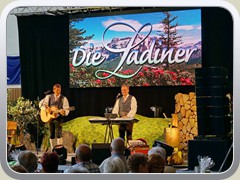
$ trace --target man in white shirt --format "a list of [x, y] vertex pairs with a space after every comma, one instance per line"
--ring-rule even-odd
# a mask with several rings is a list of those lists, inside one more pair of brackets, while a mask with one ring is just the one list
[[64, 121], [64, 117], [68, 115], [69, 113], [69, 103], [67, 98], [61, 94], [61, 85], [59, 84], [55, 84], [53, 87], [53, 94], [48, 94], [39, 104], [40, 109], [43, 110], [52, 117], [50, 121], [49, 120], [50, 132], [50, 139], [51, 151], [55, 145], [55, 140], [54, 142], [55, 136], [55, 132], [56, 130], [57, 141], [57, 145], [61, 145], [63, 144], [62, 133], [62, 124]]
[[[121, 91], [122, 95], [120, 98], [118, 98], [114, 106], [112, 113], [117, 114], [121, 117], [124, 118], [133, 118], [135, 115], [137, 111], [137, 102], [135, 97], [129, 94], [129, 86], [125, 84], [124, 83], [121, 87]], [[131, 140], [132, 138], [132, 134], [133, 124], [132, 122], [128, 122], [128, 123], [119, 125], [119, 136], [123, 139], [125, 139], [125, 133], [127, 133], [127, 140]]]

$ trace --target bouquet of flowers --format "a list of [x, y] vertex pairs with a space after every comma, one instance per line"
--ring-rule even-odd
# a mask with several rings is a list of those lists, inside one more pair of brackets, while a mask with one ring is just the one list
[[199, 167], [200, 169], [200, 173], [204, 173], [207, 171], [205, 170], [209, 170], [215, 165], [214, 161], [209, 157], [207, 156], [201, 157], [203, 156], [198, 156]]

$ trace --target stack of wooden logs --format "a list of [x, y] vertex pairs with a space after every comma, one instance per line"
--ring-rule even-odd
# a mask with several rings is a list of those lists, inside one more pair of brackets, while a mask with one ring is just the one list
[[185, 94], [179, 93], [175, 95], [175, 114], [172, 115], [172, 122], [176, 121], [178, 122], [178, 126], [180, 133], [180, 141], [178, 149], [180, 151], [182, 151], [183, 159], [187, 159], [188, 144], [188, 140], [191, 140], [198, 135], [197, 118], [197, 117], [196, 96], [194, 92], [190, 92], [189, 94]]

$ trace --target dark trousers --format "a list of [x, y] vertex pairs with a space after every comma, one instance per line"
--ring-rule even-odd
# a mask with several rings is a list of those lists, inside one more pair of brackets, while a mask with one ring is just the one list
[[125, 132], [127, 135], [127, 141], [130, 140], [132, 140], [132, 134], [133, 124], [134, 123], [130, 122], [125, 124], [120, 124], [119, 127], [119, 136], [123, 139], [125, 140]]
[[56, 135], [57, 138], [61, 138], [62, 136], [62, 128], [63, 118], [61, 117], [56, 118], [58, 119], [53, 119], [49, 122], [50, 134], [50, 139], [54, 139]]

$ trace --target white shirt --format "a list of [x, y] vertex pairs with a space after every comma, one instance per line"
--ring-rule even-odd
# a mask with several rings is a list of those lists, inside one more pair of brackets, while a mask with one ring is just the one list
[[[45, 98], [44, 98], [39, 102], [39, 106], [41, 110], [45, 110], [45, 106], [48, 106], [51, 95], [46, 95]], [[69, 110], [66, 109], [69, 109], [69, 103], [67, 98], [65, 96], [63, 99], [63, 106], [62, 110], [63, 108], [65, 112], [65, 116], [67, 116], [69, 114]], [[61, 95], [57, 96], [54, 94], [54, 96], [55, 100], [59, 98], [60, 96]]]
[[[131, 102], [131, 109], [127, 115], [127, 117], [132, 118], [134, 117], [137, 111], [137, 102], [135, 97], [133, 96], [132, 95]], [[119, 98], [116, 102], [112, 111], [112, 113], [117, 114], [118, 114], [119, 110]], [[129, 94], [128, 94], [125, 99], [123, 96], [124, 100], [124, 101], [128, 98]]]

